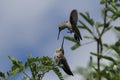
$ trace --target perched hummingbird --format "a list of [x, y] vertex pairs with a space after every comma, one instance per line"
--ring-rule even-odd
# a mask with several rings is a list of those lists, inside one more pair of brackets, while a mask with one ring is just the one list
[[67, 21], [63, 23], [62, 22], [59, 26], [58, 38], [59, 40], [59, 37], [60, 33], [63, 29], [68, 28], [68, 29], [70, 32], [68, 33], [72, 33], [73, 31], [74, 35], [74, 39], [78, 41], [80, 41], [80, 38], [82, 41], [82, 39], [79, 29], [77, 27], [78, 15], [77, 10], [73, 9], [71, 13], [70, 12], [70, 17], [69, 21]]
[[64, 55], [64, 50], [63, 46], [64, 42], [64, 37], [62, 43], [62, 44], [60, 48], [56, 50], [55, 55], [54, 53], [54, 58], [58, 66], [62, 68], [68, 75], [72, 75], [73, 77], [73, 74], [70, 68]]

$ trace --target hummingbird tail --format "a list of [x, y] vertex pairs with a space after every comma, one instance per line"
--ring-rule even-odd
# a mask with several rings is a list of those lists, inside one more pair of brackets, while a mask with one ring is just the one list
[[71, 70], [67, 68], [63, 68], [64, 72], [65, 72], [69, 75], [70, 75], [74, 76]]
[[74, 35], [74, 39], [78, 41], [80, 41], [80, 37], [75, 33]]

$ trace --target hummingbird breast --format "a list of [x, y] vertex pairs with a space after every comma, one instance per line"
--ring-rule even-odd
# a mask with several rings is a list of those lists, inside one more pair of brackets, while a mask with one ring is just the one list
[[67, 21], [65, 24], [66, 27], [70, 29], [72, 29], [72, 25], [71, 25], [70, 21]]

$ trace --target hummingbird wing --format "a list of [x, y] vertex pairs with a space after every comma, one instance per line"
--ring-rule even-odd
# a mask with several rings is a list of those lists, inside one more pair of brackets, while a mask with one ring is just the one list
[[78, 11], [74, 9], [74, 11], [73, 9], [70, 15], [70, 22], [72, 26], [72, 30], [74, 31], [74, 37], [75, 39], [80, 41], [80, 38], [82, 41], [82, 38], [80, 32], [77, 27], [78, 16], [77, 12]]
[[73, 9], [75, 10], [72, 10], [71, 14], [70, 12], [70, 22], [71, 24], [76, 26], [77, 25], [78, 17], [77, 10]]
[[62, 62], [59, 62], [63, 65], [61, 66], [62, 68], [68, 75], [72, 75], [73, 77], [73, 74], [69, 66], [65, 57], [64, 58], [64, 55], [60, 61]]

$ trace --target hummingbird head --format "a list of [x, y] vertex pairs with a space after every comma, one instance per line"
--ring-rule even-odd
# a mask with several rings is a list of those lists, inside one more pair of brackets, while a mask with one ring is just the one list
[[58, 38], [56, 39], [59, 39], [60, 32], [64, 29], [64, 25], [62, 24], [60, 24], [58, 28], [59, 30], [58, 34]]
[[58, 34], [58, 38], [56, 39], [59, 39], [60, 32], [64, 29], [68, 27], [67, 26], [68, 21], [64, 21], [66, 22], [61, 23], [58, 28], [59, 30]]

